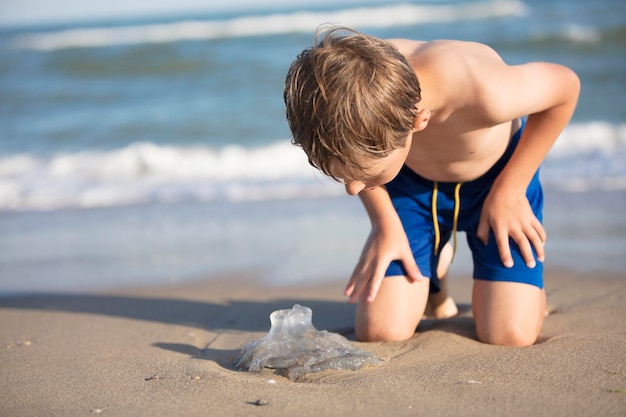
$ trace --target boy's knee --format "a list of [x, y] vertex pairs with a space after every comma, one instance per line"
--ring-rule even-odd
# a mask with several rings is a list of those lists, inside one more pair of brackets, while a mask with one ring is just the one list
[[538, 337], [538, 331], [534, 329], [528, 329], [523, 326], [512, 324], [496, 327], [494, 328], [482, 328], [479, 326], [476, 328], [478, 339], [484, 343], [502, 346], [520, 347], [524, 347], [532, 345], [535, 343]]
[[415, 333], [415, 326], [410, 328], [406, 326], [405, 327], [395, 326], [378, 326], [369, 324], [363, 325], [357, 325], [355, 331], [357, 339], [362, 342], [398, 341], [403, 341], [412, 337]]
[[543, 323], [545, 307], [545, 292], [532, 285], [514, 282], [475, 280], [474, 284], [472, 302], [472, 310], [475, 321], [477, 338], [482, 342], [495, 345], [506, 346], [530, 346], [536, 342]]

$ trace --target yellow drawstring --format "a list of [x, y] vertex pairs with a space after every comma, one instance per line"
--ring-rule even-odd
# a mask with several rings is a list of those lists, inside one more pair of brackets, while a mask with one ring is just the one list
[[[437, 211], [438, 181], [437, 183], [435, 180], [433, 189], [431, 205], [435, 237], [434, 248], [434, 255], [437, 256], [439, 251], [440, 237], [440, 232]], [[457, 238], [458, 218], [460, 210], [460, 190], [462, 183], [460, 182], [456, 184], [454, 194], [454, 203], [453, 226], [453, 250], [452, 261], [456, 252], [457, 244]]]
[[460, 210], [460, 190], [462, 183], [460, 182], [456, 184], [455, 191], [454, 200], [455, 198], [454, 204], [453, 227], [453, 252], [451, 262], [453, 261], [456, 252], [457, 246], [457, 234], [458, 218]]
[[434, 230], [435, 235], [434, 250], [434, 255], [436, 256], [438, 255], [440, 239], [440, 234], [438, 218], [437, 213], [437, 204], [438, 186], [438, 182], [435, 180], [432, 195], [431, 207]]

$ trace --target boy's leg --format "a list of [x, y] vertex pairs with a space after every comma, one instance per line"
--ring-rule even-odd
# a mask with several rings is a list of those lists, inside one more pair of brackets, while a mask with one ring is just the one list
[[439, 283], [440, 291], [436, 293], [430, 293], [426, 310], [426, 316], [438, 319], [443, 319], [452, 317], [458, 315], [458, 309], [455, 302], [449, 294], [448, 287], [447, 274], [454, 255], [454, 250], [451, 243], [447, 242], [441, 250], [437, 270], [437, 275], [439, 279]]
[[472, 307], [478, 339], [485, 343], [509, 346], [530, 346], [536, 341], [543, 323], [546, 302], [545, 291], [536, 286], [517, 282], [490, 281], [475, 279], [473, 288], [472, 301]]
[[424, 313], [429, 293], [429, 279], [417, 282], [411, 282], [404, 276], [385, 277], [375, 300], [371, 302], [366, 301], [367, 291], [364, 291], [362, 296], [357, 303], [355, 328], [357, 339], [361, 341], [394, 341], [405, 340], [413, 336], [418, 325]]

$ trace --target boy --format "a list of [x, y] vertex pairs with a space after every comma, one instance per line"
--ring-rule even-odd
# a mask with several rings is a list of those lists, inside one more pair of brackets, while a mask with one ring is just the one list
[[[331, 28], [317, 33], [314, 47], [304, 50], [292, 64], [287, 75], [284, 95], [287, 117], [295, 144], [302, 147], [314, 167], [345, 184], [347, 194], [360, 196], [373, 227], [344, 294], [357, 304], [355, 331], [361, 341], [403, 340], [412, 336], [426, 308], [429, 292], [437, 293], [451, 259], [448, 239], [465, 230], [475, 263], [472, 306], [478, 340], [486, 343], [513, 346], [533, 345], [544, 321], [545, 299], [542, 275], [546, 234], [541, 223], [542, 193], [538, 177], [539, 164], [568, 122], [576, 106], [580, 87], [578, 78], [570, 69], [555, 64], [537, 63], [509, 66], [487, 45], [457, 41], [424, 42], [399, 39], [385, 41], [344, 28]], [[529, 115], [524, 127], [521, 117]]]

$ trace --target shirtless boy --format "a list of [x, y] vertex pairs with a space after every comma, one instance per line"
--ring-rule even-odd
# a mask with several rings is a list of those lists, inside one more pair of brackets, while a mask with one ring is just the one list
[[[412, 336], [425, 311], [430, 293], [438, 294], [451, 258], [450, 238], [456, 243], [456, 231], [465, 231], [474, 261], [472, 307], [478, 339], [485, 343], [523, 347], [535, 343], [542, 326], [546, 302], [542, 276], [546, 235], [541, 220], [543, 198], [538, 176], [539, 165], [573, 114], [580, 89], [579, 79], [570, 69], [556, 64], [537, 62], [510, 66], [490, 47], [477, 43], [445, 40], [426, 42], [398, 39], [385, 41], [343, 28], [328, 28], [317, 33], [314, 47], [304, 50], [292, 64], [287, 75], [284, 96], [293, 142], [304, 149], [312, 165], [345, 184], [347, 194], [360, 196], [373, 226], [345, 292], [350, 302], [357, 302], [355, 330], [359, 341], [405, 340]], [[439, 293], [438, 304], [447, 298]]]

